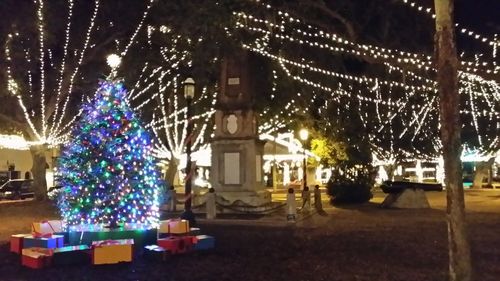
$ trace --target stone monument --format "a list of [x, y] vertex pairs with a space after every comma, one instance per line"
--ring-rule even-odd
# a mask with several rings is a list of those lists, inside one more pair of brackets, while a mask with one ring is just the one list
[[223, 58], [219, 83], [219, 92], [217, 97], [215, 119], [215, 130], [211, 145], [212, 150], [211, 163], [211, 172], [210, 181], [216, 192], [218, 197], [222, 197], [223, 201], [227, 204], [258, 206], [271, 202], [271, 194], [265, 189], [264, 176], [262, 168], [263, 162], [263, 142], [259, 140], [256, 114], [254, 110], [254, 98], [256, 94], [255, 81], [252, 76], [250, 64], [250, 56], [247, 52], [241, 51]]

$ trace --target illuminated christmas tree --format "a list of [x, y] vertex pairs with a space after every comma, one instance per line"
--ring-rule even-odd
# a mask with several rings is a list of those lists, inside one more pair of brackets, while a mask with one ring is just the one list
[[123, 223], [135, 223], [145, 228], [153, 226], [158, 222], [159, 216], [158, 207], [159, 186], [158, 182], [159, 178], [152, 153], [152, 147], [150, 137], [141, 125], [137, 117], [130, 107], [126, 98], [126, 91], [121, 81], [108, 79], [107, 81], [101, 81], [95, 97], [91, 102], [84, 104], [81, 119], [72, 132], [70, 141], [63, 149], [57, 166], [57, 176], [62, 187], [58, 200], [58, 204], [62, 215], [68, 225], [91, 224], [104, 224], [114, 227]]

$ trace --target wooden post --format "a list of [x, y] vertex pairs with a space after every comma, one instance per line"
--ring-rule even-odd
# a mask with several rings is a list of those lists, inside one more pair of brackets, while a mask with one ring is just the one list
[[440, 116], [442, 151], [444, 160], [445, 176], [445, 181], [447, 192], [447, 214], [450, 281], [471, 281], [471, 268], [470, 251], [465, 218], [465, 207], [460, 156], [461, 152], [461, 140], [460, 135], [461, 125], [459, 113], [460, 98], [458, 90], [458, 64], [457, 53], [455, 45], [453, 17], [454, 4], [453, 0], [435, 0], [436, 20], [435, 49], [437, 72], [437, 78], [440, 101]]

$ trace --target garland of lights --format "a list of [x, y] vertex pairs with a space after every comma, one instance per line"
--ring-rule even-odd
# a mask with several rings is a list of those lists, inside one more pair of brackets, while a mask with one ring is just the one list
[[143, 24], [151, 8], [153, 3], [156, 0], [150, 0], [147, 6], [139, 23], [129, 41], [124, 50], [121, 54], [121, 57], [125, 57], [130, 47], [131, 47], [135, 40], [135, 38], [140, 30], [141, 30]]
[[[432, 57], [398, 50], [394, 50], [381, 47], [363, 44], [357, 44], [332, 33], [325, 32], [308, 24], [305, 29], [311, 32], [307, 32], [300, 28], [289, 28], [289, 30], [302, 36], [313, 38], [324, 38], [338, 43], [343, 44], [355, 49], [368, 51], [376, 57], [380, 57], [396, 59], [399, 62], [417, 62], [411, 59], [416, 59], [425, 60], [420, 64], [416, 64], [420, 67], [424, 67], [424, 65], [432, 66]], [[282, 25], [277, 25], [267, 20], [259, 19], [251, 15], [247, 15], [243, 12], [235, 13], [238, 17], [242, 17], [246, 20], [248, 19], [253, 21], [262, 23], [269, 27], [277, 28], [283, 33], [285, 29], [285, 23], [300, 23], [303, 21], [292, 17], [286, 12], [278, 10], [277, 14], [282, 17]], [[479, 62], [479, 57], [476, 55], [476, 62], [466, 61], [460, 61], [460, 65], [468, 66], [465, 71], [470, 71], [477, 72], [483, 66], [488, 66], [488, 62]], [[495, 43], [497, 37], [495, 34], [495, 41], [489, 41], [489, 44], [493, 46], [493, 58], [496, 57], [496, 48], [500, 43]], [[496, 62], [493, 61], [494, 70], [488, 69], [483, 70], [487, 73], [498, 73], [500, 68], [496, 66]], [[271, 5], [262, 3], [260, 4], [267, 9], [272, 9]], [[466, 29], [462, 29], [462, 33], [469, 35], [470, 31]], [[394, 54], [399, 54], [399, 57], [398, 57]], [[317, 42], [314, 44], [322, 44]]]
[[[387, 62], [383, 62], [389, 69], [389, 71], [396, 70], [402, 73], [410, 74], [410, 76], [414, 78], [419, 80], [426, 81], [432, 85], [432, 87], [426, 86], [422, 86], [433, 91], [437, 91], [437, 88], [435, 87], [436, 83], [433, 81], [417, 75], [410, 71], [405, 71], [398, 67], [392, 65]], [[306, 43], [312, 47], [317, 46], [323, 49], [323, 45], [316, 42], [312, 42], [300, 40], [293, 40], [292, 38], [291, 42], [297, 42], [301, 44]], [[267, 38], [271, 32], [258, 28], [247, 27], [248, 30], [255, 31], [255, 30], [264, 32]], [[345, 51], [346, 53], [362, 55], [362, 54], [356, 51], [355, 53], [349, 51], [343, 48], [334, 48], [338, 51]], [[246, 27], [237, 21], [236, 26], [241, 28]], [[275, 34], [277, 38], [290, 37], [286, 35], [277, 35]], [[466, 75], [464, 76], [468, 77], [472, 75], [466, 73], [460, 72], [461, 75]], [[352, 77], [346, 76], [351, 79], [356, 79], [356, 77]], [[254, 17], [248, 16], [244, 16], [250, 18], [255, 19]], [[400, 84], [400, 86], [407, 87], [411, 87], [404, 85]], [[418, 64], [418, 68], [422, 68], [422, 66]], [[426, 70], [430, 69], [429, 67], [425, 67]], [[401, 60], [406, 62], [406, 58]], [[365, 79], [364, 78], [358, 78], [358, 80]], [[242, 13], [237, 13], [235, 14], [239, 15]], [[285, 28], [280, 28], [281, 31]], [[375, 54], [374, 58], [378, 57]], [[316, 68], [312, 67], [313, 71]], [[258, 43], [256, 47], [259, 47]], [[485, 83], [488, 80], [484, 80]], [[385, 83], [391, 83], [390, 81]], [[324, 69], [322, 72], [325, 73]], [[296, 28], [292, 30], [297, 30]], [[400, 62], [400, 59], [397, 60]], [[387, 56], [384, 57], [387, 58]], [[431, 63], [431, 61], [428, 62]]]
[[[64, 75], [66, 64], [66, 59], [68, 51], [68, 47], [70, 39], [71, 20], [73, 12], [73, 4], [74, 4], [73, 0], [69, 0], [71, 1], [68, 1], [68, 10], [67, 23], [65, 31], [65, 40], [63, 50], [63, 56], [61, 61], [59, 78], [57, 90], [55, 115], [54, 113], [52, 116], [52, 125], [57, 123], [56, 122], [56, 118], [58, 111], [58, 107], [60, 100], [62, 89]], [[53, 128], [51, 125], [51, 131]]]
[[[100, 4], [99, 0], [95, 0], [94, 5], [94, 10], [86, 34], [85, 40], [76, 66], [70, 78], [68, 93], [72, 93], [73, 86], [74, 80], [78, 72], [81, 65], [90, 40], [92, 31], [95, 24], [95, 20], [97, 16], [99, 10]], [[55, 126], [55, 130], [57, 130], [61, 124], [63, 119], [63, 113], [65, 112], [71, 96], [71, 94], [68, 94], [63, 105], [61, 113], [59, 120]]]
[[[498, 44], [495, 40], [490, 39], [485, 36], [480, 35], [479, 33], [475, 32], [468, 28], [462, 27], [459, 23], [455, 23], [455, 27], [458, 29], [459, 28], [460, 33], [465, 35], [480, 42], [485, 43], [491, 46], [494, 46]], [[421, 6], [414, 2], [407, 0], [398, 0], [401, 2], [411, 7], [424, 14], [429, 15], [433, 20], [436, 17], [431, 8], [426, 8], [423, 6]]]
[[[155, 157], [173, 159], [180, 159], [187, 139], [187, 127], [188, 121], [186, 117], [186, 108], [179, 105], [179, 98], [176, 94], [179, 89], [179, 82], [181, 78], [178, 71], [181, 66], [188, 67], [192, 64], [191, 57], [191, 53], [186, 50], [179, 49], [180, 40], [184, 40], [184, 43], [190, 44], [190, 40], [171, 33], [171, 29], [165, 26], [157, 27], [149, 26], [146, 28], [148, 44], [152, 45], [152, 38], [153, 34], [159, 34], [169, 40], [169, 45], [160, 47], [160, 56], [163, 60], [163, 65], [155, 68], [148, 67], [147, 62], [144, 66], [139, 77], [129, 95], [131, 101], [137, 100], [142, 96], [147, 95], [147, 98], [134, 108], [139, 109], [155, 100], [159, 100], [158, 108], [160, 114], [154, 113], [152, 119], [146, 127], [151, 129], [158, 140], [155, 144]], [[214, 91], [210, 94], [205, 86], [201, 92], [201, 96], [193, 101], [193, 107], [206, 100], [210, 100], [210, 108], [203, 113], [192, 116], [191, 120], [200, 120], [201, 126], [195, 123], [193, 129], [198, 132], [192, 143], [193, 150], [205, 144], [204, 136], [210, 122], [209, 121], [215, 112], [214, 108], [216, 100], [216, 92]]]
[[[391, 59], [399, 63], [411, 63], [420, 69], [421, 68], [429, 70], [433, 67], [433, 60], [431, 56], [375, 46], [364, 44], [358, 44], [348, 40], [336, 34], [325, 32], [309, 25], [304, 29], [295, 26], [291, 27], [284, 26], [285, 24], [302, 23], [299, 19], [294, 18], [290, 16], [286, 12], [278, 11], [277, 14], [282, 17], [282, 24], [276, 24], [269, 21], [252, 16], [242, 12], [235, 13], [233, 14], [243, 21], [236, 21], [236, 27], [245, 27], [253, 31], [264, 33], [268, 36], [272, 34], [273, 36], [293, 42], [301, 44], [306, 44], [329, 50], [335, 52], [341, 52], [349, 53], [353, 55], [370, 57], [374, 59], [382, 58], [387, 59]], [[494, 69], [484, 67], [492, 67], [488, 62], [480, 62], [477, 56], [475, 62], [461, 60], [459, 63], [464, 66], [466, 71], [478, 72], [482, 71], [491, 74], [496, 74], [500, 70], [496, 66], [494, 61], [493, 65]], [[273, 33], [263, 28], [251, 27], [246, 23], [249, 21], [259, 23], [267, 28], [271, 27], [278, 31]], [[313, 42], [310, 40], [320, 38], [340, 44], [340, 46], [332, 46], [327, 43], [317, 42]], [[287, 30], [305, 38], [297, 38], [282, 33]], [[346, 46], [347, 48], [341, 47]]]

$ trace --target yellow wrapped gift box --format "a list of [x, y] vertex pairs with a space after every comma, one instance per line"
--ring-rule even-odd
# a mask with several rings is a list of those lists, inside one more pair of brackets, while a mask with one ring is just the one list
[[101, 264], [113, 264], [121, 262], [132, 262], [133, 249], [134, 239], [121, 239], [119, 240], [110, 240], [92, 241], [92, 262], [94, 265]]
[[185, 234], [190, 232], [189, 221], [180, 219], [172, 219], [168, 220], [160, 221], [160, 226], [158, 232], [159, 233], [180, 234]]

